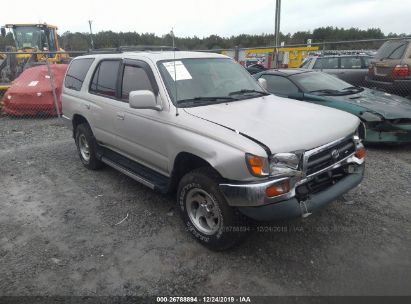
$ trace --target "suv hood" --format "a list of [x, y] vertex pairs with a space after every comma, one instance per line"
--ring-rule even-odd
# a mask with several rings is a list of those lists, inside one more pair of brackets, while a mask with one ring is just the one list
[[272, 153], [297, 151], [298, 150], [308, 150], [328, 143], [347, 136], [355, 132], [359, 122], [358, 118], [348, 113], [338, 110], [305, 102], [297, 101], [271, 95], [262, 97], [226, 103], [184, 109], [187, 113], [214, 123], [234, 130], [258, 141], [269, 147]]
[[336, 96], [332, 96], [332, 98], [345, 101], [355, 105], [360, 106], [364, 108], [369, 109], [381, 115], [386, 119], [390, 119], [411, 118], [411, 101], [405, 98], [398, 96], [375, 90], [365, 88], [364, 91], [354, 95]]

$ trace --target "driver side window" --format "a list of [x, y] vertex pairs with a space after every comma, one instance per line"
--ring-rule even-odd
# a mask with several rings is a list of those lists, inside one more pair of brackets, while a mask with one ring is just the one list
[[126, 65], [123, 72], [123, 79], [121, 92], [121, 97], [124, 101], [128, 101], [129, 97], [129, 93], [132, 91], [142, 90], [146, 90], [153, 91], [153, 89], [148, 76], [145, 70], [142, 67]]
[[267, 82], [267, 86], [268, 90], [270, 93], [282, 96], [287, 96], [294, 93], [298, 93], [299, 91], [298, 87], [288, 79], [284, 77], [275, 75], [262, 75], [261, 78], [265, 79]]

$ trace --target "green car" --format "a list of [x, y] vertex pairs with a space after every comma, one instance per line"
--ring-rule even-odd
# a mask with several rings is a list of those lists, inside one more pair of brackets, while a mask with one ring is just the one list
[[353, 86], [335, 77], [325, 73], [298, 69], [280, 69], [278, 70], [269, 70], [253, 75], [271, 93], [280, 96], [318, 104], [342, 110], [358, 116], [365, 125], [366, 129], [365, 143], [411, 143], [411, 101], [402, 97], [371, 89]]

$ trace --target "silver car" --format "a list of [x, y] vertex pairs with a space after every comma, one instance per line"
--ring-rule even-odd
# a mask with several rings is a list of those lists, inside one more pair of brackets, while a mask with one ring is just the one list
[[240, 241], [250, 229], [246, 221], [250, 218], [263, 221], [306, 216], [329, 203], [359, 184], [363, 177], [365, 151], [361, 141], [362, 127], [358, 118], [342, 111], [269, 95], [264, 88], [265, 81], [258, 82], [241, 66], [224, 55], [190, 52], [130, 52], [130, 53], [90, 55], [78, 57], [72, 61], [65, 77], [62, 99], [64, 117], [73, 134], [80, 158], [85, 167], [94, 170], [109, 165], [150, 188], [163, 192], [176, 192], [177, 202], [186, 228], [201, 243], [214, 250], [227, 249]]
[[356, 54], [354, 55], [334, 55], [312, 56], [307, 57], [299, 68], [321, 71], [335, 76], [355, 86], [365, 86], [365, 79], [368, 73], [368, 67], [372, 58], [371, 56], [364, 54]]

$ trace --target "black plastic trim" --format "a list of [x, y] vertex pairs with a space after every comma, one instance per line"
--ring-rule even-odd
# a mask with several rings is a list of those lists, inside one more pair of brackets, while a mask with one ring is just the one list
[[97, 156], [100, 160], [104, 158], [109, 160], [114, 163], [119, 167], [124, 170], [129, 172], [142, 179], [148, 182], [154, 186], [154, 190], [156, 190], [162, 193], [167, 193], [170, 187], [171, 179], [145, 166], [122, 155], [108, 148], [99, 145], [98, 148]]

